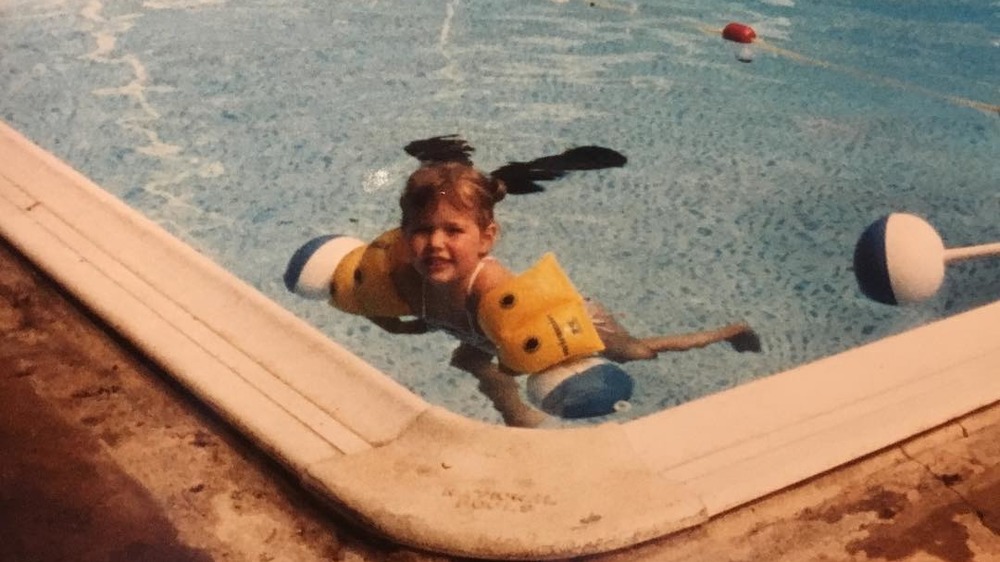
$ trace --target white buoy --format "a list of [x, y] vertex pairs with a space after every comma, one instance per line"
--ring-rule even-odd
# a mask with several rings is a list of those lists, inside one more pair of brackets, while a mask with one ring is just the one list
[[952, 262], [980, 257], [1000, 255], [1000, 243], [988, 244], [950, 249], [946, 249], [940, 236], [933, 226], [920, 217], [906, 213], [891, 213], [880, 218], [867, 227], [857, 242], [854, 254], [854, 273], [860, 289], [868, 297], [879, 302], [892, 305], [912, 303], [923, 301], [935, 295], [943, 283], [946, 265]]
[[540, 373], [530, 375], [527, 380], [526, 387], [529, 400], [538, 408], [551, 415], [567, 418], [585, 418], [611, 414], [628, 407], [628, 400], [632, 394], [634, 383], [632, 377], [616, 365], [600, 357], [590, 357], [560, 364]]
[[748, 63], [752, 62], [754, 57], [754, 52], [752, 47], [748, 44], [746, 45], [742, 45], [736, 49], [736, 56], [737, 60], [741, 62]]
[[313, 300], [326, 300], [331, 298], [331, 281], [338, 264], [354, 249], [365, 244], [359, 239], [337, 235], [324, 235], [312, 239], [301, 246], [290, 259], [283, 277], [286, 288], [297, 295]]

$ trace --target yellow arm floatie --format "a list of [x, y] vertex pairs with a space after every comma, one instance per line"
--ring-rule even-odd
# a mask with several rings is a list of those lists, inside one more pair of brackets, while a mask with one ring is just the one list
[[348, 253], [336, 267], [331, 280], [331, 305], [345, 312], [371, 317], [396, 317], [410, 315], [411, 311], [409, 306], [399, 294], [393, 281], [392, 274], [394, 270], [402, 265], [404, 248], [401, 231], [397, 228], [384, 233], [369, 244], [360, 246]]
[[490, 290], [481, 300], [478, 311], [478, 321], [483, 331], [498, 348], [498, 357], [503, 364], [521, 373], [536, 373], [567, 360], [587, 356], [603, 350], [604, 346], [584, 306], [584, 300], [560, 267], [553, 254], [547, 253], [528, 271]]

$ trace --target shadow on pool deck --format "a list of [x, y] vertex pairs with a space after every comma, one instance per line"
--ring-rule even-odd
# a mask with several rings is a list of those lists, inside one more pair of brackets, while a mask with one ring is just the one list
[[[412, 561], [453, 560], [395, 545], [370, 536], [323, 510], [280, 469], [144, 360], [0, 240], [0, 452], [0, 562], [31, 561], [270, 561], [369, 560]], [[742, 561], [939, 560], [956, 562], [1000, 560], [1000, 405], [994, 405], [922, 436], [719, 517], [702, 526], [623, 551], [586, 558], [595, 561]]]

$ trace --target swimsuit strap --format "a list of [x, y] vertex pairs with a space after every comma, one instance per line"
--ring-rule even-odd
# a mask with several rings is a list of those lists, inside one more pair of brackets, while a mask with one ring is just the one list
[[421, 313], [420, 317], [426, 320], [427, 316], [426, 295], [426, 289], [427, 285], [426, 280], [422, 278], [421, 295]]
[[[487, 261], [496, 261], [492, 256], [484, 256], [477, 265], [473, 273], [470, 277], [467, 287], [466, 296], [466, 302], [469, 298], [471, 296], [474, 283], [485, 265]], [[471, 310], [469, 310], [468, 301], [465, 307], [470, 332], [477, 333], [475, 319]]]
[[472, 274], [467, 285], [466, 298], [471, 295], [473, 286], [478, 276], [482, 270], [485, 265], [487, 261], [496, 261], [492, 256], [484, 256], [477, 265]]

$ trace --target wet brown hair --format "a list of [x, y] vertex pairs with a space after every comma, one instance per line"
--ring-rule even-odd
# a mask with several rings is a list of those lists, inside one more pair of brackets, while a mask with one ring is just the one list
[[483, 173], [472, 166], [461, 162], [442, 162], [424, 165], [411, 175], [399, 200], [402, 216], [401, 225], [404, 231], [416, 220], [440, 201], [445, 201], [457, 208], [467, 210], [474, 214], [477, 225], [481, 228], [487, 228], [494, 220], [494, 205], [506, 196], [506, 187], [504, 182]]

